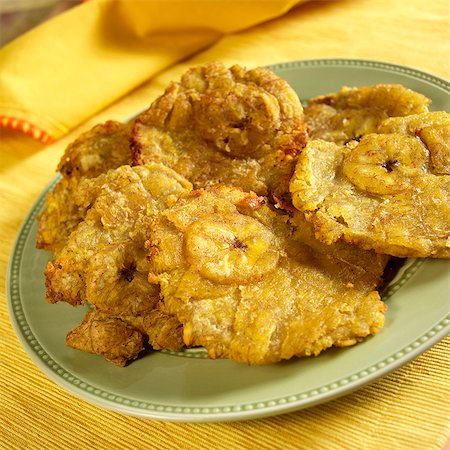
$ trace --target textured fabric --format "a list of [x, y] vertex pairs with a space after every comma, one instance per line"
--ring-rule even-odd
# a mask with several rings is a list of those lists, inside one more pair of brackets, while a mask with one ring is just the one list
[[129, 417], [94, 406], [71, 395], [46, 378], [26, 355], [12, 329], [7, 312], [4, 290], [6, 266], [16, 233], [24, 217], [36, 198], [50, 180], [64, 148], [80, 131], [109, 118], [122, 120], [147, 106], [171, 79], [176, 79], [187, 67], [212, 60], [220, 60], [227, 64], [239, 63], [249, 67], [297, 59], [337, 57], [376, 59], [412, 66], [445, 78], [450, 78], [450, 7], [447, 0], [428, 2], [421, 0], [342, 0], [338, 2], [312, 2], [300, 5], [282, 17], [241, 32], [225, 36], [214, 45], [164, 72], [89, 120], [65, 138], [47, 147], [31, 138], [8, 131], [3, 132], [0, 148], [0, 357], [0, 448], [17, 449], [150, 449], [332, 449], [367, 450], [390, 449], [441, 450], [450, 433], [450, 337], [446, 338], [415, 360], [392, 373], [349, 395], [305, 410], [269, 418], [233, 423], [199, 424], [168, 423]]

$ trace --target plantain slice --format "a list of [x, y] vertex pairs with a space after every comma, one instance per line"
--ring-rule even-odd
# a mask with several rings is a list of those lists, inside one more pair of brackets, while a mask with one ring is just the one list
[[109, 361], [121, 367], [125, 366], [127, 362], [137, 358], [140, 353], [144, 350], [145, 338], [143, 333], [120, 318], [111, 317], [94, 309], [87, 312], [86, 316], [81, 323], [67, 334], [66, 339], [66, 343], [69, 347], [86, 352], [103, 356]]
[[421, 94], [398, 84], [376, 84], [378, 85], [351, 88], [345, 87], [338, 92], [316, 97], [310, 100], [304, 110], [306, 122], [311, 139], [320, 139], [342, 144], [354, 139], [359, 139], [366, 134], [374, 133], [382, 122], [389, 117], [400, 117], [428, 112], [429, 99]]
[[[449, 160], [448, 144], [425, 146], [421, 140], [409, 133], [393, 133], [382, 134], [372, 133], [362, 137], [359, 142], [353, 141], [344, 146], [321, 140], [310, 141], [300, 157], [290, 187], [294, 206], [305, 214], [306, 219], [313, 224], [317, 238], [328, 244], [341, 240], [368, 249], [398, 257], [425, 257], [450, 258], [450, 177], [430, 168], [436, 167], [436, 147], [439, 152], [439, 160]], [[379, 128], [386, 131], [392, 130], [393, 125], [412, 119], [390, 119]]]
[[293, 172], [297, 155], [304, 146], [307, 138], [302, 106], [294, 90], [283, 80], [268, 69], [258, 68], [247, 70], [237, 65], [227, 68], [218, 62], [189, 69], [178, 82], [170, 84], [162, 96], [137, 118], [133, 131], [132, 146], [135, 165], [151, 161], [161, 162], [184, 176], [192, 182], [195, 188], [204, 188], [218, 183], [242, 187], [278, 201], [288, 192], [288, 184]]
[[145, 255], [143, 250], [148, 227], [152, 217], [162, 211], [182, 193], [191, 189], [191, 184], [180, 175], [160, 164], [152, 163], [132, 168], [125, 165], [94, 178], [82, 179], [74, 196], [74, 201], [80, 205], [90, 205], [85, 217], [70, 235], [66, 244], [47, 265], [45, 273], [46, 277], [47, 299], [50, 303], [62, 301], [75, 305], [90, 302], [104, 312], [130, 314], [153, 308], [159, 294], [158, 290], [146, 283], [144, 274], [146, 270]]
[[217, 186], [207, 191], [198, 190], [184, 195], [154, 221], [147, 245], [149, 250], [150, 282], [160, 285], [164, 311], [177, 317], [183, 325], [184, 343], [188, 346], [204, 346], [211, 358], [228, 358], [248, 364], [266, 364], [298, 356], [315, 355], [332, 346], [346, 346], [355, 344], [369, 335], [377, 333], [383, 327], [385, 306], [376, 290], [388, 257], [341, 244], [329, 252], [325, 245], [314, 239], [309, 225], [300, 217], [292, 218], [266, 205], [264, 199], [236, 188]]
[[101, 311], [96, 307], [87, 312], [82, 322], [67, 334], [66, 343], [69, 347], [86, 352], [96, 354], [104, 357], [109, 361], [121, 367], [138, 357], [146, 349], [148, 340], [154, 350], [167, 349], [174, 351], [180, 350], [183, 346], [182, 331], [182, 326], [174, 316], [169, 316], [158, 309], [154, 309], [143, 314], [127, 316], [122, 315], [118, 317]]
[[132, 127], [115, 121], [109, 121], [96, 125], [90, 130], [80, 135], [75, 141], [68, 145], [58, 165], [58, 169], [62, 176], [61, 180], [57, 183], [52, 191], [47, 194], [43, 211], [38, 217], [39, 226], [36, 244], [37, 248], [57, 252], [64, 246], [69, 235], [83, 219], [87, 211], [87, 207], [77, 204], [73, 198], [81, 180], [85, 179], [94, 178], [110, 169], [131, 163], [132, 155], [129, 139]]
[[411, 115], [403, 117], [390, 118], [381, 123], [377, 131], [379, 133], [398, 133], [410, 136], [414, 136], [418, 137], [428, 150], [430, 155], [429, 171], [437, 175], [450, 175], [450, 114], [443, 111], [435, 111], [433, 112]]

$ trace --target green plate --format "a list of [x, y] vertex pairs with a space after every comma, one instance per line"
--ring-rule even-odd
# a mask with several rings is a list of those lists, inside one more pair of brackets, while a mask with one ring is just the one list
[[[385, 327], [379, 334], [353, 347], [342, 349], [332, 349], [316, 357], [298, 359], [262, 367], [252, 367], [226, 360], [209, 360], [203, 350], [189, 350], [179, 353], [153, 352], [123, 368], [116, 367], [101, 357], [66, 348], [65, 334], [83, 319], [85, 310], [64, 304], [51, 305], [46, 303], [43, 271], [50, 254], [35, 249], [37, 226], [36, 217], [43, 205], [45, 194], [56, 181], [55, 179], [38, 200], [25, 220], [19, 233], [11, 256], [7, 278], [8, 304], [11, 321], [24, 348], [36, 364], [48, 377], [71, 393], [96, 405], [127, 414], [160, 420], [198, 422], [239, 420], [273, 415], [308, 407], [339, 397], [380, 377], [413, 359], [450, 333], [449, 260], [409, 260], [384, 294], [388, 307]], [[357, 60], [307, 60], [276, 65], [271, 68], [291, 84], [302, 99], [339, 90], [343, 85], [354, 86], [378, 83], [401, 83], [433, 99], [433, 109], [450, 111], [450, 83], [414, 69], [380, 62]]]

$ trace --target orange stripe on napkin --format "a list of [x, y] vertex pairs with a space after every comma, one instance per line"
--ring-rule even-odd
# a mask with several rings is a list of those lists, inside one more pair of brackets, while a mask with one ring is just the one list
[[46, 132], [38, 127], [32, 124], [21, 119], [12, 117], [8, 117], [4, 115], [0, 115], [0, 125], [2, 128], [9, 129], [21, 132], [33, 138], [37, 141], [46, 144], [52, 143], [55, 139]]

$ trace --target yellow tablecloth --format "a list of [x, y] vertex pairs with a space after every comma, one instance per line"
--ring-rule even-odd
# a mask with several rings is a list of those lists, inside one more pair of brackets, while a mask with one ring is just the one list
[[12, 131], [3, 131], [0, 144], [0, 389], [0, 448], [65, 449], [159, 448], [214, 449], [228, 448], [331, 449], [442, 449], [450, 433], [450, 337], [446, 338], [417, 359], [370, 385], [340, 399], [304, 410], [275, 417], [236, 423], [196, 424], [167, 423], [129, 417], [94, 406], [76, 398], [47, 379], [31, 361], [22, 348], [12, 329], [7, 312], [4, 286], [7, 261], [19, 226], [36, 198], [52, 177], [63, 148], [82, 130], [107, 119], [123, 120], [147, 106], [171, 79], [176, 79], [187, 67], [212, 60], [220, 60], [229, 65], [237, 63], [250, 67], [290, 60], [335, 57], [375, 59], [411, 66], [450, 79], [450, 5], [447, 0], [342, 0], [338, 1], [315, 1], [297, 6], [285, 15], [249, 29], [223, 37], [213, 45], [165, 71], [86, 122], [67, 136], [47, 147]]

